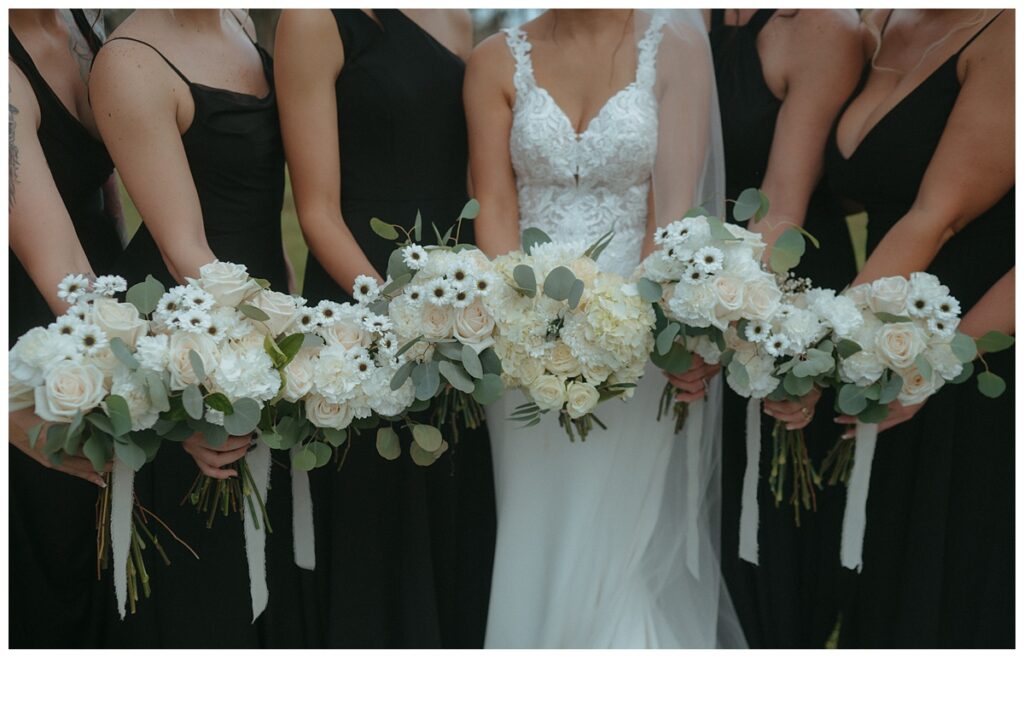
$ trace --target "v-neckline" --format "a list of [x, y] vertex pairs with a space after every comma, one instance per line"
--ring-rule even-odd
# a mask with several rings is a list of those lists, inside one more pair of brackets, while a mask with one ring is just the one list
[[14, 38], [20, 46], [26, 58], [31, 65], [35, 74], [39, 79], [45, 90], [64, 116], [86, 137], [97, 145], [102, 145], [102, 140], [94, 136], [89, 129], [66, 105], [50, 84], [42, 73], [25, 44], [18, 39], [13, 29], [9, 28], [10, 36]]
[[550, 92], [538, 82], [535, 71], [532, 58], [533, 46], [525, 30], [520, 29], [529, 59], [529, 71], [532, 85], [548, 98], [577, 141], [581, 140], [590, 130], [614, 100], [637, 87], [641, 58], [641, 44], [646, 38], [647, 33], [651, 32], [652, 25], [646, 32], [640, 43], [636, 44], [636, 66], [633, 80], [615, 92], [604, 101], [597, 111], [587, 122], [582, 131], [577, 131], [570, 117]]
[[[453, 51], [400, 9], [396, 8], [389, 8], [388, 11], [392, 11], [399, 16], [407, 23], [411, 25], [432, 44], [438, 47], [461, 64], [465, 64], [464, 59]], [[380, 15], [378, 10], [374, 9], [372, 16], [361, 9], [357, 11], [374, 25], [381, 35], [388, 35], [388, 29]]]
[[[836, 123], [835, 146], [841, 158], [845, 161], [850, 161], [875, 131], [881, 125], [902, 105], [922, 88], [932, 81], [951, 61], [955, 61], [959, 56], [959, 51], [949, 57], [902, 97], [881, 116], [875, 122], [861, 137], [859, 141], [847, 157], [839, 147], [838, 136], [838, 129], [842, 119], [842, 114]], [[848, 105], [844, 113], [849, 107]]]

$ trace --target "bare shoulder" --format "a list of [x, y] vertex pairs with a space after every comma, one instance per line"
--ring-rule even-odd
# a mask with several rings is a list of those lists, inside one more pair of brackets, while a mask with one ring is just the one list
[[801, 38], [820, 46], [824, 46], [836, 42], [846, 43], [859, 41], [860, 33], [860, 21], [856, 11], [849, 9], [803, 9], [788, 19], [793, 30], [800, 34]]
[[460, 9], [450, 9], [445, 11], [454, 46], [452, 50], [464, 60], [468, 60], [473, 48], [473, 23], [471, 14], [468, 10]]
[[661, 27], [661, 38], [658, 48], [658, 61], [660, 65], [685, 61], [689, 63], [698, 62], [706, 58], [710, 58], [709, 43], [706, 33], [696, 25], [671, 23]]
[[958, 64], [958, 74], [961, 78], [962, 83], [966, 83], [972, 76], [987, 79], [986, 84], [990, 83], [1003, 88], [1002, 92], [1013, 87], [1015, 64], [1014, 52], [1015, 48], [1015, 11], [1008, 8], [991, 22], [964, 51]]
[[89, 82], [90, 100], [99, 113], [102, 108], [108, 116], [112, 110], [132, 108], [134, 116], [145, 110], [161, 113], [174, 105], [176, 83], [181, 84], [180, 79], [154, 49], [143, 44], [122, 38], [135, 37], [135, 33], [121, 26], [103, 46], [96, 55]]
[[469, 67], [479, 74], [483, 74], [493, 78], [510, 77], [515, 68], [515, 63], [508, 46], [507, 35], [503, 32], [498, 32], [485, 39], [474, 48], [469, 59]]
[[319, 42], [331, 37], [337, 37], [337, 32], [333, 16], [330, 10], [324, 9], [286, 9], [281, 12], [277, 26], [278, 39], [285, 35], [290, 40]]

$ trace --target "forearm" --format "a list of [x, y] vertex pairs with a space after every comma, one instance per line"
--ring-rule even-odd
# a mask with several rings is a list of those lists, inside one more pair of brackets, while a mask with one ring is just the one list
[[866, 264], [854, 281], [854, 285], [869, 282], [882, 277], [895, 276], [907, 276], [911, 273], [926, 270], [943, 246], [953, 235], [954, 231], [923, 210], [911, 210], [893, 226], [867, 260]]
[[986, 293], [967, 313], [960, 323], [959, 330], [974, 338], [978, 338], [991, 331], [996, 331], [1012, 335], [1015, 331], [1015, 268], [1009, 271], [994, 285]]
[[301, 228], [311, 253], [336, 283], [351, 293], [355, 278], [360, 275], [367, 275], [383, 282], [383, 275], [375, 269], [348, 228], [338, 210], [311, 209], [303, 211], [300, 207], [298, 211]]
[[489, 200], [485, 198], [480, 200], [482, 209], [475, 222], [475, 233], [478, 247], [491, 258], [521, 249], [519, 222], [518, 217], [518, 206], [516, 201]]

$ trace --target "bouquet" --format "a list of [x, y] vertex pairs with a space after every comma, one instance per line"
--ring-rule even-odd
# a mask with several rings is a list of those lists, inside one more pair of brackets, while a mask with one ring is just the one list
[[374, 227], [385, 239], [399, 239], [399, 231], [405, 236], [389, 259], [387, 282], [381, 292], [369, 277], [356, 283], [355, 297], [371, 305], [378, 304], [390, 317], [403, 361], [390, 382], [395, 390], [410, 383], [417, 401], [424, 405], [435, 399], [431, 417], [434, 427], [413, 428], [414, 440], [411, 452], [415, 463], [430, 464], [447, 448], [432, 431], [446, 426], [456, 444], [460, 425], [475, 430], [484, 420], [483, 406], [502, 396], [501, 365], [495, 352], [493, 300], [502, 280], [489, 259], [473, 245], [458, 244], [458, 231], [463, 220], [475, 218], [480, 206], [472, 199], [461, 212], [457, 225], [442, 236], [435, 226], [436, 245], [422, 246], [422, 226], [419, 214], [411, 230], [374, 220]]
[[52, 324], [27, 331], [9, 352], [9, 401], [11, 410], [30, 408], [44, 421], [29, 432], [30, 445], [35, 447], [45, 430], [43, 451], [55, 465], [65, 456], [84, 455], [99, 474], [105, 471], [109, 462], [114, 461], [113, 472], [104, 474], [108, 485], [101, 491], [97, 509], [97, 573], [106, 566], [112, 545], [119, 607], [123, 617], [126, 601], [134, 614], [140, 596], [149, 597], [151, 584], [142, 553], [151, 545], [167, 565], [170, 561], [149, 519], [159, 520], [137, 500], [132, 490], [132, 474], [155, 457], [162, 440], [156, 428], [160, 413], [168, 409], [167, 391], [161, 376], [140, 367], [134, 353], [150, 339], [150, 323], [140, 315], [139, 289], [127, 290], [127, 302], [119, 302], [115, 296], [126, 291], [126, 280], [115, 276], [102, 276], [93, 280], [81, 275], [69, 275], [59, 285], [58, 295], [72, 306]]
[[525, 230], [523, 249], [495, 259], [495, 266], [504, 282], [492, 304], [496, 324], [495, 349], [502, 365], [505, 385], [522, 389], [531, 401], [515, 409], [512, 418], [532, 427], [546, 411], [558, 411], [559, 421], [571, 440], [584, 439], [595, 425], [606, 428], [594, 412], [599, 403], [610, 398], [628, 398], [642, 375], [653, 341], [654, 310], [638, 296], [637, 286], [618, 275], [598, 270], [596, 259], [611, 240], [610, 234], [588, 247], [579, 243], [555, 243], [539, 230]]
[[[895, 400], [907, 406], [921, 403], [947, 383], [962, 383], [971, 377], [978, 352], [995, 352], [1013, 345], [1013, 337], [992, 331], [976, 341], [958, 330], [960, 303], [934, 275], [918, 272], [907, 278], [898, 276], [879, 279], [847, 290], [844, 295], [861, 314], [861, 322], [851, 330], [833, 332], [836, 361], [837, 411], [858, 418], [857, 440], [841, 440], [828, 456], [824, 468], [830, 472], [829, 483], [849, 482], [841, 555], [844, 566], [859, 569], [870, 471], [878, 424], [888, 416], [888, 405]], [[978, 388], [983, 395], [998, 397], [1005, 389], [1005, 383], [980, 359], [986, 370], [978, 376]]]

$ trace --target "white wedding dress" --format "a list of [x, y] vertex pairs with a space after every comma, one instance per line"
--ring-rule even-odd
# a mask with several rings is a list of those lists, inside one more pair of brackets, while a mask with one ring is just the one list
[[[552, 413], [531, 429], [507, 419], [514, 408], [526, 399], [514, 392], [486, 410], [494, 463], [498, 519], [497, 545], [486, 642], [487, 648], [664, 648], [742, 645], [738, 625], [722, 585], [717, 556], [718, 489], [696, 492], [688, 486], [684, 435], [674, 435], [672, 420], [656, 421], [657, 406], [666, 379], [651, 365], [631, 400], [605, 402], [595, 412], [609, 430], [594, 429], [585, 442], [571, 443]], [[655, 20], [638, 42], [636, 79], [610, 99], [581, 135], [534, 76], [528, 39], [521, 29], [506, 30], [508, 46], [515, 61], [515, 102], [509, 149], [517, 181], [521, 229], [539, 227], [556, 240], [595, 240], [613, 228], [615, 237], [598, 262], [603, 269], [629, 276], [639, 261], [646, 227], [648, 195], [658, 135], [658, 108], [654, 90], [656, 61], [663, 25]], [[701, 437], [703, 465], [715, 475], [718, 465], [718, 417], [712, 416]], [[706, 404], [710, 411], [720, 411], [720, 383], [713, 383]]]

